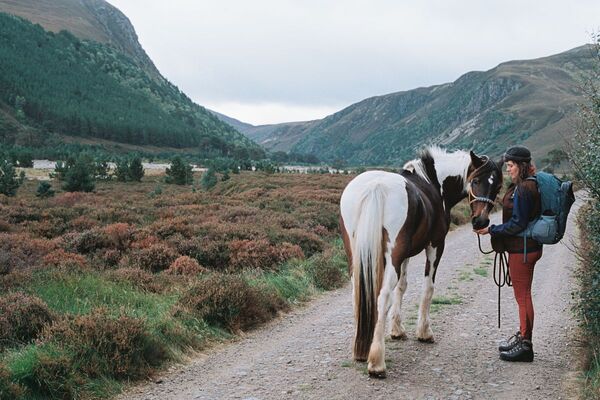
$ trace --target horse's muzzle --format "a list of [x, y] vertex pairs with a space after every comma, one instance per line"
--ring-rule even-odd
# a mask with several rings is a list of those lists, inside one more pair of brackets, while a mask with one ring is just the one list
[[484, 228], [488, 226], [490, 221], [488, 217], [477, 216], [472, 219], [472, 225], [475, 230], [483, 229]]

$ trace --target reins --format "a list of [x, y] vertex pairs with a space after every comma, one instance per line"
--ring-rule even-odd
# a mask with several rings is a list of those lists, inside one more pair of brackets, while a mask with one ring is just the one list
[[[494, 281], [498, 289], [498, 329], [501, 325], [501, 288], [506, 285], [508, 286], [512, 286], [509, 271], [508, 258], [507, 260], [506, 252], [498, 252], [493, 249], [487, 252], [482, 249], [481, 242], [481, 237], [477, 233], [479, 251], [486, 255], [495, 252], [493, 273]], [[486, 197], [480, 196], [476, 196], [473, 192], [470, 186], [468, 191], [469, 201], [470, 204], [478, 201], [494, 205], [494, 201]], [[472, 173], [472, 175], [487, 166], [491, 162], [488, 156], [486, 162]]]
[[484, 251], [481, 246], [481, 239], [479, 234], [477, 234], [478, 239], [478, 243], [479, 249], [482, 254], [490, 254], [495, 252], [494, 261], [494, 265], [493, 272], [494, 282], [498, 288], [498, 328], [502, 327], [501, 326], [501, 288], [506, 285], [508, 286], [512, 286], [512, 284], [509, 272], [509, 266], [507, 257], [505, 252], [498, 252], [493, 249], [487, 252]]

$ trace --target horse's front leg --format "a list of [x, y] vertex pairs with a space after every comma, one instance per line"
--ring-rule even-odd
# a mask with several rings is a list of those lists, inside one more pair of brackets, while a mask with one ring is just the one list
[[419, 309], [419, 313], [416, 331], [416, 335], [419, 341], [426, 342], [434, 342], [434, 336], [430, 324], [430, 308], [433, 296], [436, 271], [443, 252], [443, 244], [437, 248], [431, 246], [427, 246], [426, 251], [426, 259], [425, 274], [423, 284], [423, 293]]
[[391, 338], [395, 340], [403, 340], [407, 338], [406, 331], [402, 323], [401, 316], [401, 311], [403, 299], [403, 296], [407, 288], [407, 268], [409, 259], [405, 259], [401, 264], [401, 268], [399, 280], [394, 290], [393, 299], [393, 303], [391, 311], [392, 315], [391, 320]]
[[368, 369], [369, 375], [380, 378], [384, 378], [386, 374], [385, 355], [385, 345], [384, 341], [386, 317], [391, 301], [390, 297], [395, 286], [398, 280], [397, 274], [395, 269], [392, 265], [390, 256], [386, 254], [386, 266], [384, 272], [384, 276], [381, 289], [377, 299], [377, 320], [372, 341], [369, 352], [368, 361]]

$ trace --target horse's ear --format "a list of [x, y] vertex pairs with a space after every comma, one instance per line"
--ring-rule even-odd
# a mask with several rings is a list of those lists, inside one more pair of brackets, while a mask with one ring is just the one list
[[472, 151], [470, 151], [470, 155], [472, 164], [475, 168], [476, 169], [480, 167], [480, 166], [484, 164], [484, 160], [478, 156]]

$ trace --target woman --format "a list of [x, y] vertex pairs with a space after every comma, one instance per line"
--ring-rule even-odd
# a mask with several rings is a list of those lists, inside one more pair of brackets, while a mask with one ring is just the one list
[[520, 323], [520, 331], [499, 346], [500, 358], [507, 361], [519, 361], [532, 362], [534, 356], [532, 342], [532, 334], [534, 318], [534, 312], [531, 294], [532, 281], [535, 264], [542, 257], [542, 245], [536, 241], [530, 238], [525, 239], [521, 236], [515, 236], [526, 228], [529, 222], [539, 216], [541, 206], [540, 197], [535, 179], [535, 168], [531, 162], [531, 153], [526, 147], [520, 146], [509, 147], [503, 157], [512, 182], [503, 199], [503, 225], [491, 225], [476, 232], [482, 235], [489, 234], [496, 240], [500, 239], [509, 255], [508, 260], [510, 277], [518, 306]]

